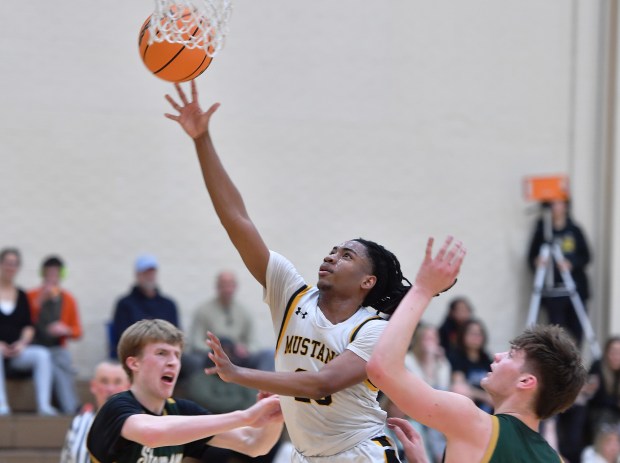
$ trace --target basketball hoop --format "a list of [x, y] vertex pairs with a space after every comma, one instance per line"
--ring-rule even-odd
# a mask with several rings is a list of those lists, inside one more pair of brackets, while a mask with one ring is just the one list
[[151, 17], [149, 28], [150, 36], [149, 43], [167, 41], [171, 43], [182, 43], [188, 48], [203, 48], [211, 58], [217, 54], [223, 46], [225, 37], [228, 31], [227, 26], [232, 10], [232, 0], [155, 0], [155, 9]]

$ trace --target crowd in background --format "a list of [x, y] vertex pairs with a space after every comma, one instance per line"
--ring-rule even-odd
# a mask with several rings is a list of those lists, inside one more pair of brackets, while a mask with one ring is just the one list
[[[20, 251], [14, 248], [5, 248], [0, 253], [0, 350], [3, 360], [0, 364], [0, 416], [12, 413], [6, 392], [5, 378], [31, 375], [35, 386], [35, 401], [40, 415], [75, 414], [85, 405], [80, 403], [75, 385], [75, 369], [67, 346], [67, 342], [81, 338], [82, 330], [76, 299], [62, 286], [64, 263], [59, 255], [47, 257], [41, 263], [41, 285], [25, 292], [14, 283], [21, 263]], [[253, 316], [235, 297], [237, 285], [234, 273], [223, 271], [217, 277], [214, 297], [195, 309], [183, 358], [178, 392], [216, 413], [244, 409], [255, 401], [255, 392], [234, 384], [225, 383], [216, 375], [205, 375], [203, 369], [211, 365], [205, 340], [207, 330], [217, 335], [234, 364], [265, 370], [274, 370], [274, 350], [258, 348]], [[444, 321], [437, 327], [425, 323], [414, 334], [406, 360], [406, 367], [433, 387], [467, 396], [485, 411], [493, 412], [490, 398], [479, 384], [490, 370], [493, 359], [487, 349], [487, 330], [467, 297], [456, 297], [449, 301]], [[620, 337], [614, 335], [605, 342], [602, 358], [595, 360], [590, 367], [590, 378], [575, 404], [566, 412], [545, 423], [546, 433], [568, 463], [616, 462], [620, 453]], [[116, 357], [116, 345], [124, 330], [139, 320], [159, 318], [179, 327], [179, 315], [175, 301], [160, 292], [157, 279], [158, 263], [154, 255], [141, 255], [135, 261], [135, 281], [129, 293], [119, 298], [113, 311], [108, 329], [111, 359]], [[550, 204], [553, 240], [561, 245], [565, 259], [554, 272], [554, 284], [561, 284], [561, 270], [566, 269], [573, 275], [581, 298], [586, 301], [589, 295], [584, 269], [590, 259], [589, 249], [579, 228], [570, 218], [566, 201]], [[581, 343], [582, 329], [570, 305], [570, 298], [542, 298], [549, 322], [562, 325], [573, 335], [577, 343]], [[412, 422], [422, 436], [431, 460], [440, 463], [445, 447], [445, 440], [441, 433]], [[532, 270], [548, 262], [541, 262], [537, 251], [545, 240], [542, 218], [535, 226], [528, 257]], [[381, 404], [390, 417], [408, 418], [384, 396]], [[96, 371], [91, 388], [96, 397], [108, 397], [96, 391], [103, 370], [113, 368], [108, 363]], [[223, 462], [230, 453], [209, 456]], [[92, 418], [92, 407], [78, 414], [90, 413], [88, 423]], [[271, 462], [272, 454], [262, 460]]]

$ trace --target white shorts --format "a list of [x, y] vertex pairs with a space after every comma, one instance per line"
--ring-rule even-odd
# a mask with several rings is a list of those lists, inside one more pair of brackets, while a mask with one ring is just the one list
[[328, 462], [332, 463], [368, 463], [372, 462], [383, 463], [399, 463], [396, 447], [392, 440], [385, 436], [380, 436], [375, 438], [365, 441], [352, 448], [331, 456], [320, 456], [308, 457], [301, 454], [295, 450], [292, 451], [291, 458], [291, 463], [324, 463]]

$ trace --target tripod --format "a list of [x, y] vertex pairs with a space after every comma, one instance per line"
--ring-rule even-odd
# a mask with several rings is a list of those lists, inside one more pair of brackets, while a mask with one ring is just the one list
[[[547, 263], [537, 267], [534, 279], [533, 291], [530, 301], [529, 311], [526, 326], [533, 326], [536, 322], [542, 297], [569, 297], [583, 331], [585, 338], [589, 345], [593, 358], [598, 360], [601, 356], [601, 350], [589, 319], [586, 313], [584, 305], [578, 292], [570, 271], [565, 267], [558, 265], [565, 259], [559, 244], [552, 240], [551, 218], [549, 212], [543, 219], [545, 242], [541, 247], [538, 260]], [[553, 269], [554, 263], [558, 269], [563, 282], [563, 286], [553, 287]]]

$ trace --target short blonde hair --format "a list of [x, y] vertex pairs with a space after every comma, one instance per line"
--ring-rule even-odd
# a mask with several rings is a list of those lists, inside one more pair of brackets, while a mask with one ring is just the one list
[[184, 337], [183, 332], [169, 322], [161, 319], [146, 319], [135, 323], [129, 327], [122, 333], [118, 346], [118, 356], [123, 368], [131, 380], [133, 380], [132, 372], [126, 364], [127, 357], [139, 357], [142, 353], [146, 345], [154, 343], [161, 342], [180, 347], [183, 351], [184, 343]]

